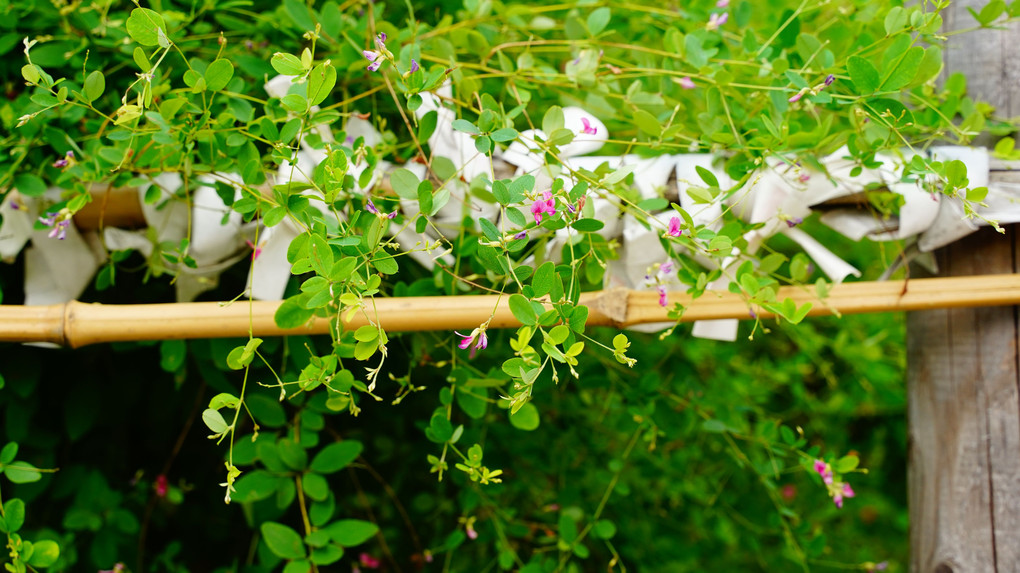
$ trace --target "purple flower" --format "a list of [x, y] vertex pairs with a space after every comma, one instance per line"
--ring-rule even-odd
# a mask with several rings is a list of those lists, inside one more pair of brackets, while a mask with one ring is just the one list
[[591, 125], [589, 119], [585, 117], [582, 117], [581, 120], [583, 127], [580, 133], [590, 135], [597, 135], [597, 128]]
[[413, 59], [411, 59], [410, 72], [411, 73], [413, 73], [419, 70], [419, 64]]
[[73, 151], [67, 151], [64, 157], [55, 161], [52, 165], [56, 168], [64, 168], [70, 165], [74, 161], [75, 157]]
[[689, 76], [685, 76], [680, 78], [677, 82], [683, 89], [694, 89], [697, 87], [693, 80]]
[[824, 85], [826, 86], [830, 86], [835, 80], [835, 78], [833, 74], [829, 74], [824, 81]]
[[792, 228], [803, 222], [802, 218], [796, 217], [798, 218], [789, 218], [785, 221], [789, 228]]
[[660, 306], [664, 308], [668, 306], [668, 301], [667, 292], [665, 286], [659, 285], [657, 288], [659, 295], [659, 300], [658, 302]]
[[668, 261], [661, 265], [659, 270], [662, 275], [667, 275], [671, 274], [674, 270], [674, 265], [672, 261]]
[[708, 22], [706, 28], [710, 31], [717, 29], [723, 25], [728, 21], [728, 12], [724, 12], [720, 13], [715, 13], [711, 14]]
[[675, 216], [670, 218], [668, 228], [667, 235], [674, 237], [680, 237], [682, 234], [682, 230], [680, 227], [680, 218]]
[[526, 238], [528, 234], [526, 230], [521, 230], [521, 231], [514, 235], [514, 239], [518, 239], [517, 240]]
[[365, 207], [365, 210], [380, 217], [392, 219], [396, 218], [397, 212], [395, 211], [388, 214], [383, 213], [375, 206], [371, 199], [369, 199]]
[[58, 213], [52, 212], [48, 212], [46, 217], [39, 217], [39, 222], [46, 226], [51, 227], [57, 222]]
[[532, 205], [531, 210], [537, 224], [541, 222], [545, 214], [553, 215], [556, 213], [555, 202], [550, 191], [545, 191], [543, 194], [543, 199], [536, 200]]
[[12, 210], [19, 211], [27, 210], [27, 208], [16, 200], [10, 200], [9, 205]]
[[67, 227], [69, 226], [70, 220], [66, 219], [56, 223], [53, 227], [48, 235], [49, 238], [55, 238], [59, 240], [65, 240], [66, 238]]

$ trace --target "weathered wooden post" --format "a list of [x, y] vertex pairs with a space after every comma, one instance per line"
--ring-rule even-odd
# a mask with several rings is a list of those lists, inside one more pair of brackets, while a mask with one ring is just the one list
[[[942, 310], [907, 313], [909, 420], [909, 479], [911, 571], [927, 573], [1020, 572], [1020, 387], [1018, 307]], [[987, 30], [952, 38], [946, 53], [946, 73], [961, 72], [967, 76], [970, 93], [995, 105], [1002, 116], [1020, 116], [1020, 26], [1014, 25], [1003, 31]], [[1020, 233], [1011, 225], [1004, 237], [987, 228], [936, 253], [941, 276], [953, 276], [1020, 272]], [[965, 8], [980, 9], [988, 0], [961, 0], [945, 11], [947, 31], [973, 26], [975, 21]], [[1020, 173], [993, 171], [991, 180], [1020, 183]]]

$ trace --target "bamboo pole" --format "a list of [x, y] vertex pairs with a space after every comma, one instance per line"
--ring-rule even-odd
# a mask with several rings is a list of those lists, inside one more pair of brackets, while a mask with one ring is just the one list
[[[302, 327], [286, 330], [275, 325], [274, 316], [280, 302], [245, 301], [228, 304], [211, 302], [132, 305], [102, 305], [73, 301], [65, 304], [33, 307], [0, 305], [0, 342], [47, 342], [75, 348], [103, 342], [228, 337], [293, 335], [329, 333], [329, 320], [317, 317]], [[989, 275], [843, 284], [833, 286], [826, 301], [821, 302], [810, 288], [780, 287], [777, 299], [791, 298], [799, 304], [813, 303], [809, 316], [1007, 305], [1020, 304], [1020, 275]], [[354, 329], [374, 321], [390, 332], [457, 330], [471, 330], [490, 319], [489, 328], [512, 328], [520, 325], [508, 308], [506, 296], [484, 295], [472, 296], [386, 298], [370, 301], [344, 324], [344, 329]], [[582, 294], [581, 302], [590, 308], [588, 325], [622, 327], [669, 321], [666, 308], [659, 306], [657, 292], [617, 289]], [[682, 322], [727, 318], [748, 319], [752, 315], [741, 296], [728, 292], [709, 291], [695, 301], [685, 293], [670, 293], [668, 302], [685, 306]], [[770, 313], [755, 308], [760, 318], [772, 318]]]

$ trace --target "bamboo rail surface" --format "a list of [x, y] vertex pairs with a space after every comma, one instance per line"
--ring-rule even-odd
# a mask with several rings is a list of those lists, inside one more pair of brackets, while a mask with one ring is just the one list
[[[227, 337], [262, 336], [328, 333], [329, 321], [318, 317], [302, 327], [287, 330], [277, 327], [273, 317], [281, 302], [241, 301], [226, 305], [215, 302], [126, 305], [104, 305], [72, 301], [63, 305], [39, 306], [0, 306], [0, 342], [47, 342], [74, 348], [103, 342]], [[793, 298], [798, 305], [813, 302], [809, 316], [919, 310], [1020, 304], [1020, 273], [947, 278], [912, 279], [907, 281], [849, 283], [833, 286], [826, 302], [819, 301], [811, 288], [780, 287], [777, 299]], [[369, 316], [388, 331], [471, 330], [492, 317], [489, 328], [506, 328], [520, 326], [508, 308], [506, 296], [483, 295], [475, 296], [377, 298], [343, 325], [348, 330], [368, 324]], [[667, 310], [658, 305], [658, 292], [617, 289], [583, 294], [580, 301], [590, 307], [589, 325], [622, 327], [668, 321]], [[682, 321], [735, 318], [748, 320], [751, 316], [746, 304], [739, 296], [728, 292], [710, 291], [694, 301], [685, 293], [670, 293], [668, 301], [686, 306]], [[768, 319], [774, 315], [756, 308], [759, 317]]]

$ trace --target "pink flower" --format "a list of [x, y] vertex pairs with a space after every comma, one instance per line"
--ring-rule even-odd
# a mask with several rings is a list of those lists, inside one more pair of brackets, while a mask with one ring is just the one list
[[582, 117], [581, 120], [583, 127], [580, 133], [590, 135], [597, 135], [597, 128], [591, 125], [588, 118]]
[[718, 0], [716, 4], [717, 9], [718, 8], [724, 8], [728, 7], [729, 3], [729, 0]]
[[805, 93], [805, 90], [801, 90], [793, 96], [788, 99], [789, 104], [790, 103], [795, 103], [801, 99]]
[[252, 260], [255, 261], [260, 255], [262, 251], [262, 245], [256, 245], [251, 241], [246, 239], [245, 241], [247, 245], [253, 250], [252, 256]]
[[671, 260], [661, 265], [659, 270], [662, 275], [667, 275], [671, 274], [674, 270], [674, 264]]
[[487, 338], [485, 324], [473, 330], [468, 336], [455, 331], [456, 335], [463, 339], [458, 344], [459, 349], [467, 349], [471, 346], [471, 352], [469, 356], [473, 358], [477, 350], [484, 350], [487, 346], [488, 341]]
[[477, 539], [478, 535], [477, 531], [474, 529], [473, 524], [468, 524], [466, 527], [466, 533], [468, 537], [473, 540]]
[[169, 487], [168, 485], [168, 481], [165, 475], [160, 474], [156, 479], [154, 484], [156, 495], [161, 498], [165, 498], [168, 492]]
[[659, 285], [657, 288], [659, 295], [659, 305], [664, 308], [668, 306], [668, 301], [667, 292], [665, 286]]
[[849, 484], [844, 482], [841, 489], [836, 489], [833, 493], [833, 500], [836, 506], [841, 509], [843, 506], [843, 501], [844, 497], [851, 498], [855, 496], [855, 493], [852, 489]]
[[823, 481], [826, 485], [832, 484], [833, 480], [833, 474], [831, 468], [828, 464], [821, 460], [816, 459], [814, 462], [814, 470], [822, 477]]
[[555, 202], [550, 191], [545, 191], [543, 194], [544, 199], [536, 200], [531, 207], [531, 211], [535, 219], [536, 224], [541, 222], [545, 214], [553, 215], [556, 213]]
[[378, 569], [381, 565], [381, 561], [368, 553], [362, 552], [359, 556], [359, 561], [361, 565], [369, 569]]
[[709, 31], [715, 30], [725, 24], [728, 20], [728, 12], [721, 13], [712, 13], [706, 27]]
[[697, 87], [693, 80], [689, 76], [685, 76], [680, 78], [677, 82], [683, 89], [694, 89]]
[[675, 216], [669, 220], [667, 235], [674, 237], [680, 237], [682, 234], [682, 230], [680, 227], [680, 218]]

